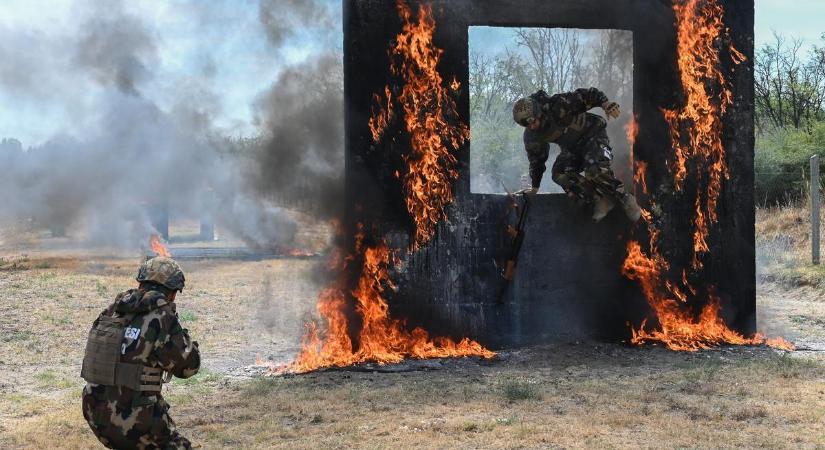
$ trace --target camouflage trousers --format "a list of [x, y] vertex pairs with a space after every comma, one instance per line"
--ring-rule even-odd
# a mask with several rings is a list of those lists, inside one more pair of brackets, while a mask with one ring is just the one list
[[150, 395], [142, 394], [121, 387], [87, 384], [84, 389], [82, 403], [84, 417], [99, 441], [109, 448], [146, 450], [155, 449], [191, 449], [191, 443], [178, 433], [174, 422], [168, 414], [169, 406], [160, 394]]
[[611, 167], [613, 156], [605, 130], [601, 129], [575, 147], [569, 148], [562, 147], [561, 152], [556, 159], [552, 168], [552, 179], [563, 188], [565, 192], [575, 200], [585, 203], [592, 203], [598, 195], [602, 195], [621, 200], [626, 196], [623, 183], [615, 177]]

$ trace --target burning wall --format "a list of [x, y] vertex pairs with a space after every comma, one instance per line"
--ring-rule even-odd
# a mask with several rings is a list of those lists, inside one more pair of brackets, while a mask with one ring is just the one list
[[[425, 325], [431, 333], [458, 338], [470, 335], [490, 345], [515, 345], [565, 335], [620, 338], [628, 336], [627, 321], [638, 325], [650, 310], [637, 284], [623, 277], [620, 269], [627, 253], [627, 242], [636, 231], [616, 212], [601, 224], [592, 225], [586, 212], [577, 210], [561, 195], [541, 195], [534, 201], [516, 279], [504, 306], [495, 304], [501, 281], [499, 265], [507, 251], [503, 231], [509, 203], [504, 196], [471, 194], [469, 187], [469, 143], [459, 142], [455, 165], [454, 202], [446, 207], [446, 218], [436, 226], [434, 235], [417, 251], [405, 253], [389, 269], [396, 288], [384, 290], [393, 317], [405, 317], [411, 325]], [[430, 2], [436, 27], [433, 43], [443, 51], [437, 69], [445, 80], [455, 80], [452, 87], [458, 116], [466, 122], [469, 116], [467, 27], [471, 25], [532, 26], [627, 29], [634, 33], [634, 105], [638, 126], [634, 151], [637, 166], [647, 166], [646, 186], [654, 195], [672, 199], [666, 206], [670, 218], [661, 225], [668, 239], [659, 243], [659, 252], [677, 265], [689, 267], [694, 254], [696, 198], [675, 196], [672, 136], [662, 110], [676, 110], [685, 102], [677, 59], [676, 17], [670, 1], [638, 2], [629, 0], [497, 1], [445, 0]], [[344, 0], [347, 204], [352, 206], [345, 224], [353, 236], [359, 223], [371, 224], [391, 248], [412, 248], [421, 229], [410, 219], [405, 155], [411, 154], [410, 132], [402, 120], [389, 119], [379, 140], [369, 127], [378, 100], [403, 95], [404, 85], [386, 69], [392, 66], [391, 48], [403, 26], [395, 3], [378, 0]], [[724, 60], [719, 69], [728, 75], [731, 98], [720, 133], [729, 175], [718, 199], [718, 222], [706, 240], [709, 250], [703, 257], [703, 270], [692, 283], [713, 286], [722, 308], [722, 317], [734, 330], [750, 334], [755, 328], [753, 174], [753, 103], [751, 59], [753, 52], [753, 1], [720, 1], [731, 42], [745, 57], [734, 71], [732, 61]], [[410, 1], [410, 9], [415, 12], [420, 2]], [[682, 188], [697, 190], [696, 184]]]

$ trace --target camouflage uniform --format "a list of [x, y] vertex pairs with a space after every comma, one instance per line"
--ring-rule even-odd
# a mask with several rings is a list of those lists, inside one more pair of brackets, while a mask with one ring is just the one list
[[606, 121], [601, 116], [586, 112], [593, 108], [602, 105], [609, 100], [604, 93], [595, 88], [590, 88], [549, 96], [543, 91], [539, 91], [529, 97], [541, 107], [543, 115], [540, 129], [534, 131], [527, 128], [524, 132], [524, 142], [530, 165], [529, 170], [532, 186], [538, 190], [545, 171], [551, 143], [559, 144], [561, 151], [552, 167], [552, 179], [569, 194], [574, 194], [582, 200], [591, 201], [593, 192], [582, 191], [580, 172], [584, 171], [586, 176], [597, 184], [603, 194], [620, 199], [624, 197], [623, 185], [614, 175], [610, 167], [613, 157], [606, 131]]
[[[177, 316], [174, 302], [169, 302], [163, 293], [153, 290], [142, 290], [132, 289], [118, 295], [114, 303], [102, 312], [101, 316], [132, 316], [122, 342], [120, 362], [142, 364], [149, 367], [159, 367], [176, 377], [187, 378], [196, 374], [200, 366], [200, 357], [197, 343], [191, 340], [186, 329], [182, 328]], [[140, 392], [124, 386], [111, 386], [88, 383], [83, 390], [83, 414], [94, 433], [106, 447], [121, 449], [142, 449], [191, 448], [190, 442], [178, 433], [174, 422], [168, 414], [169, 406], [158, 392]]]

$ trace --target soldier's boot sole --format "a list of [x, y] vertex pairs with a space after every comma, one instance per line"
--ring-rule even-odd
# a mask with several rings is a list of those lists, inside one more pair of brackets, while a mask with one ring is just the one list
[[598, 222], [605, 218], [607, 215], [615, 206], [614, 200], [606, 196], [599, 196], [596, 200], [594, 206], [594, 210], [592, 218], [594, 222]]
[[622, 201], [623, 210], [628, 218], [630, 220], [634, 223], [640, 219], [642, 211], [633, 195], [627, 194]]

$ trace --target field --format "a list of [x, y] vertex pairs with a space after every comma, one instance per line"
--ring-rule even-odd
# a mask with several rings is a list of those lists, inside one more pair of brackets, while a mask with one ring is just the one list
[[[781, 334], [799, 343], [802, 351], [790, 353], [763, 348], [729, 347], [692, 354], [670, 352], [657, 347], [633, 348], [617, 343], [580, 342], [506, 351], [493, 361], [463, 360], [404, 364], [398, 367], [324, 371], [300, 376], [264, 377], [265, 368], [255, 365], [256, 356], [283, 362], [297, 350], [303, 322], [309, 317], [319, 286], [310, 281], [316, 259], [297, 259], [184, 261], [189, 286], [178, 299], [180, 318], [198, 342], [204, 355], [203, 371], [191, 380], [176, 380], [164, 389], [172, 414], [183, 433], [204, 448], [825, 448], [825, 285], [825, 274], [804, 263], [805, 235], [801, 209], [787, 208], [759, 212], [758, 235], [760, 260], [758, 298], [760, 328], [771, 334]], [[24, 250], [2, 242], [0, 252], [0, 448], [99, 448], [81, 415], [79, 395], [84, 382], [78, 377], [86, 333], [91, 322], [119, 291], [133, 286], [139, 255], [105, 256], [106, 252]]]

